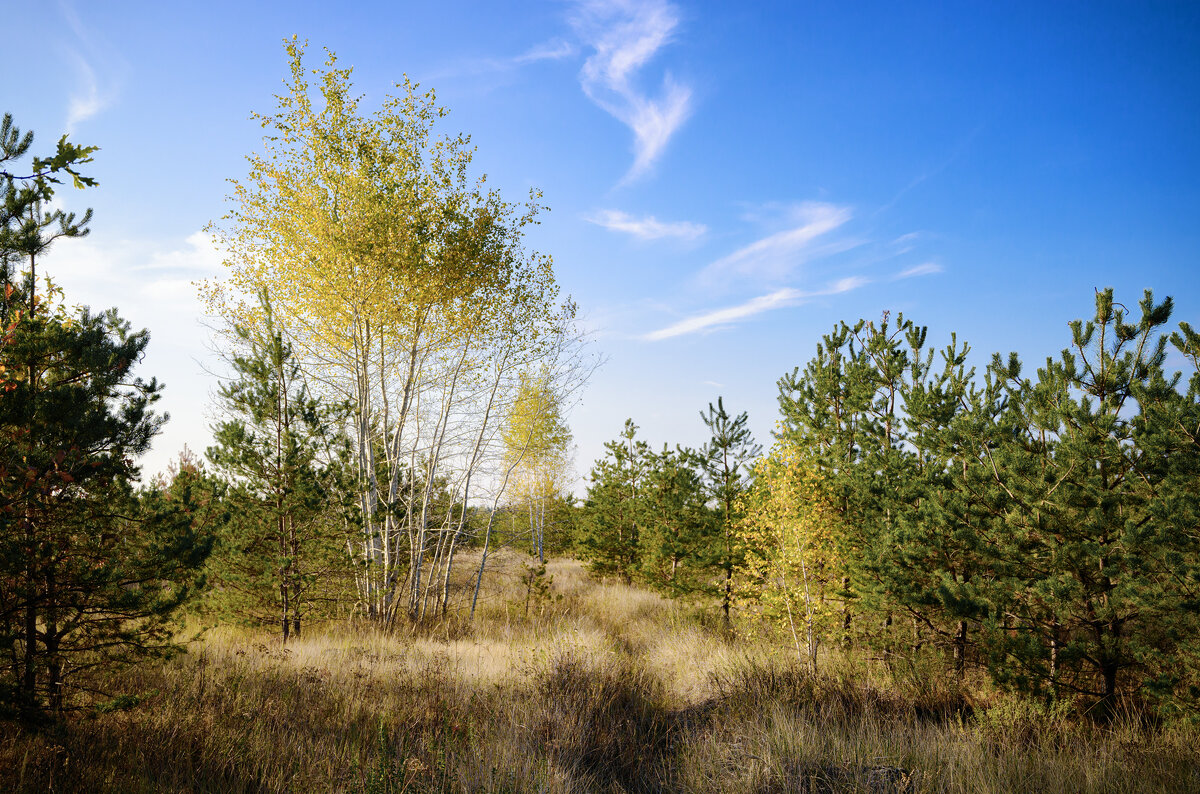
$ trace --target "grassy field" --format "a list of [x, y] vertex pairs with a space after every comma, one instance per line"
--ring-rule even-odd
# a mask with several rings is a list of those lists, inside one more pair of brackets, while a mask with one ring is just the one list
[[1200, 790], [1200, 731], [1186, 724], [1147, 724], [1127, 717], [1104, 727], [992, 692], [981, 684], [962, 690], [942, 675], [911, 670], [888, 673], [841, 658], [822, 658], [824, 672], [815, 677], [795, 665], [789, 652], [760, 640], [730, 637], [695, 611], [633, 586], [594, 583], [576, 561], [553, 561], [551, 598], [527, 599], [520, 558], [505, 556], [473, 626], [454, 619], [428, 636], [325, 629], [288, 644], [243, 630], [212, 629], [179, 658], [122, 672], [113, 687], [151, 695], [137, 708], [80, 718], [58, 737], [31, 737], [0, 727], [0, 776], [8, 790], [81, 792], [426, 791], [519, 792], [1112, 792]]

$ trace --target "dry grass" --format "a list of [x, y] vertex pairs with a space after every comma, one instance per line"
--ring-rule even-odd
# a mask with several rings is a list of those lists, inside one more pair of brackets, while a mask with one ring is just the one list
[[847, 791], [977, 792], [1200, 791], [1200, 735], [1186, 724], [1149, 726], [1127, 720], [1104, 729], [1012, 699], [976, 691], [974, 702], [934, 675], [883, 676], [837, 659], [823, 660], [832, 673], [814, 678], [766, 643], [727, 638], [678, 605], [635, 587], [589, 581], [579, 562], [552, 561], [553, 599], [526, 604], [518, 557], [499, 559], [500, 573], [470, 628], [460, 616], [426, 635], [331, 630], [279, 647], [277, 642], [236, 630], [212, 630], [183, 657], [123, 674], [113, 685], [149, 695], [141, 707], [77, 720], [62, 735], [33, 737], [0, 727], [0, 776], [14, 791], [209, 792], [291, 791], [802, 792]]

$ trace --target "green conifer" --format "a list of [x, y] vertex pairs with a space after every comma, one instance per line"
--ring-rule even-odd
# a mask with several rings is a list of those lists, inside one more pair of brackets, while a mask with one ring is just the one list
[[318, 586], [334, 586], [345, 575], [345, 547], [335, 509], [346, 489], [339, 488], [339, 452], [344, 449], [334, 428], [337, 417], [311, 394], [289, 344], [275, 323], [268, 298], [263, 294], [259, 321], [253, 326], [235, 326], [234, 332], [240, 351], [229, 358], [235, 376], [219, 388], [219, 402], [226, 417], [213, 427], [215, 443], [206, 453], [210, 462], [230, 483], [226, 498], [230, 518], [220, 531], [218, 548], [209, 566], [214, 586], [208, 601], [223, 613], [251, 623], [279, 625], [284, 642], [300, 633]]
[[[160, 384], [132, 375], [150, 340], [146, 331], [134, 332], [115, 312], [67, 311], [52, 283], [39, 289], [38, 260], [57, 239], [85, 235], [90, 211], [81, 219], [47, 207], [55, 186], [68, 175], [78, 188], [96, 184], [76, 170], [95, 150], [59, 141], [55, 156], [34, 159], [27, 169], [17, 167], [32, 145], [32, 135], [21, 135], [7, 114], [0, 126], [0, 183], [4, 204], [0, 216], [0, 468], [0, 711], [38, 724], [86, 701], [85, 695], [105, 687], [88, 673], [148, 654], [173, 650], [171, 617], [199, 583], [197, 572], [211, 545], [192, 525], [185, 502], [140, 501], [131, 486], [139, 474], [134, 460], [145, 451], [165, 420], [150, 409], [160, 394]], [[18, 281], [15, 265], [25, 264]]]

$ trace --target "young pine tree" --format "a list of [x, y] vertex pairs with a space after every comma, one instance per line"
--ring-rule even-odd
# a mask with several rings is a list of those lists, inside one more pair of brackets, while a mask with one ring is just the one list
[[629, 418], [619, 439], [605, 443], [606, 455], [593, 466], [584, 509], [582, 551], [590, 561], [592, 572], [602, 575], [614, 575], [629, 583], [639, 567], [641, 530], [645, 523], [645, 484], [651, 452], [645, 442], [636, 438], [637, 426]]
[[643, 498], [644, 520], [640, 538], [641, 576], [650, 585], [676, 597], [707, 590], [711, 579], [710, 552], [716, 539], [714, 515], [707, 505], [708, 496], [699, 469], [700, 458], [695, 451], [685, 448], [670, 449], [664, 446], [662, 452], [649, 457]]
[[[993, 553], [988, 629], [992, 672], [1005, 683], [1037, 692], [1077, 694], [1097, 701], [1100, 713], [1108, 713], [1122, 693], [1146, 692], [1146, 685], [1167, 686], [1180, 675], [1184, 651], [1194, 650], [1198, 627], [1195, 583], [1200, 579], [1200, 544], [1195, 533], [1197, 454], [1196, 378], [1185, 393], [1178, 389], [1182, 376], [1165, 372], [1171, 299], [1156, 304], [1147, 290], [1136, 318], [1114, 300], [1111, 289], [1097, 292], [1094, 320], [1071, 322], [1071, 346], [1038, 370], [1036, 379], [1024, 378], [1015, 354], [1006, 363], [996, 356], [990, 374], [1002, 386], [1007, 408], [1002, 418], [1006, 442], [983, 450], [991, 475], [986, 494], [1004, 529], [987, 548]], [[1183, 353], [1188, 356], [1188, 327], [1174, 336]]]
[[313, 589], [323, 576], [332, 575], [344, 560], [330, 507], [339, 497], [336, 464], [327, 467], [321, 457], [335, 448], [334, 417], [309, 391], [289, 344], [275, 323], [269, 300], [262, 294], [260, 319], [253, 326], [235, 325], [236, 342], [242, 351], [229, 357], [235, 378], [220, 387], [219, 400], [226, 417], [214, 427], [215, 444], [206, 453], [214, 468], [229, 480], [227, 502], [231, 518], [221, 530], [218, 548], [209, 567], [215, 588], [209, 599], [219, 608], [251, 623], [276, 623], [284, 640], [300, 634], [305, 616], [311, 611]]
[[720, 570], [722, 578], [720, 586], [722, 610], [726, 626], [730, 624], [730, 611], [733, 600], [733, 575], [741, 560], [735, 527], [739, 517], [737, 510], [738, 499], [750, 485], [749, 466], [761, 452], [761, 446], [755, 443], [748, 425], [748, 415], [744, 412], [733, 419], [723, 406], [723, 399], [719, 397], [715, 407], [710, 403], [707, 412], [701, 412], [701, 417], [711, 434], [711, 439], [700, 449], [700, 457], [709, 499], [716, 505], [717, 539], [711, 548], [714, 567]]

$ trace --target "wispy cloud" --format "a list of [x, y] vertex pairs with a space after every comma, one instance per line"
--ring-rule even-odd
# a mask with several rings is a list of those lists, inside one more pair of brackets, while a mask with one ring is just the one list
[[977, 126], [958, 142], [947, 157], [935, 166], [918, 174], [896, 193], [890, 201], [875, 211], [875, 214], [885, 213], [894, 207], [910, 192], [926, 181], [938, 175], [954, 163], [969, 147], [975, 137], [985, 128], [983, 124]]
[[778, 281], [788, 276], [797, 267], [816, 255], [826, 255], [858, 246], [859, 240], [842, 240], [820, 246], [816, 244], [819, 239], [842, 226], [853, 216], [849, 207], [819, 202], [805, 202], [792, 209], [793, 223], [792, 227], [760, 239], [712, 263], [702, 270], [699, 276], [701, 282], [710, 284], [730, 279], [751, 277], [771, 281]]
[[[77, 40], [78, 48], [66, 48], [66, 55], [74, 63], [77, 74], [77, 83], [68, 100], [66, 130], [68, 134], [75, 132], [77, 125], [97, 115], [112, 103], [117, 93], [117, 81], [108, 73], [113, 72], [120, 61], [104, 54], [94, 38], [79, 18], [71, 4], [64, 0], [60, 0], [59, 6], [61, 14]], [[99, 70], [104, 74], [98, 74], [97, 64], [105, 68]], [[86, 51], [86, 57], [80, 50]]]
[[705, 225], [686, 221], [672, 222], [661, 222], [653, 216], [637, 218], [619, 210], [602, 210], [584, 218], [589, 222], [611, 230], [629, 234], [644, 240], [651, 240], [665, 238], [676, 238], [684, 240], [696, 240], [708, 230]]
[[494, 75], [505, 75], [532, 64], [569, 58], [578, 53], [578, 48], [570, 42], [560, 38], [555, 38], [535, 45], [519, 55], [502, 57], [485, 57], [457, 60], [450, 66], [424, 74], [423, 79], [431, 81], [438, 81], [469, 76]]
[[513, 65], [520, 65], [549, 60], [560, 60], [575, 55], [577, 50], [574, 45], [562, 39], [554, 39], [535, 46], [521, 55], [508, 59]]
[[77, 125], [96, 115], [107, 105], [107, 101], [101, 96], [95, 72], [85, 59], [76, 53], [70, 53], [75, 63], [78, 75], [78, 84], [69, 99], [66, 126], [67, 134], [75, 132]]
[[898, 237], [891, 241], [890, 245], [894, 252], [898, 255], [906, 253], [912, 250], [923, 235], [921, 232], [909, 232]]
[[630, 128], [634, 134], [634, 161], [622, 182], [631, 181], [644, 174], [661, 155], [672, 136], [689, 115], [691, 108], [691, 89], [665, 73], [658, 97], [650, 97], [635, 85], [636, 74], [671, 40], [679, 22], [677, 8], [664, 0], [583, 0], [577, 8], [573, 23], [580, 36], [594, 52], [585, 62], [580, 74], [582, 89], [592, 101]]
[[926, 262], [907, 268], [895, 275], [893, 280], [898, 280], [922, 276], [935, 274], [943, 272], [943, 267], [937, 263], [931, 262]]
[[866, 285], [870, 281], [863, 277], [846, 277], [835, 282], [826, 289], [818, 291], [805, 291], [792, 288], [784, 288], [752, 299], [737, 305], [711, 311], [688, 318], [643, 336], [646, 341], [660, 341], [666, 339], [719, 328], [767, 311], [798, 305], [813, 298], [844, 293]]

